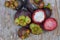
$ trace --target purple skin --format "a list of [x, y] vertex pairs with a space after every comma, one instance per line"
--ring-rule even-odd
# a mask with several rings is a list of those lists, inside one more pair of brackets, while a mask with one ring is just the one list
[[29, 16], [31, 19], [31, 13], [29, 11], [25, 10], [22, 9], [22, 10], [17, 11], [15, 15], [14, 19], [17, 18], [22, 15], [27, 16]]
[[20, 28], [18, 31], [18, 36], [21, 37], [24, 30], [25, 32], [26, 30], [26, 28]]
[[36, 6], [33, 4], [29, 2], [29, 0], [28, 1], [26, 5], [26, 7], [32, 14], [37, 8], [38, 10], [37, 6]]
[[28, 36], [27, 34], [25, 37], [25, 38], [29, 36], [30, 32], [30, 30], [28, 29], [24, 28], [20, 28], [18, 31], [18, 36], [21, 37], [25, 35], [25, 33], [26, 33], [28, 32], [25, 32], [29, 30]]
[[[29, 16], [31, 19], [31, 13], [27, 10], [22, 9], [18, 11], [17, 11], [14, 17], [14, 19], [15, 19], [22, 15]], [[24, 27], [28, 29], [29, 29], [29, 24]], [[19, 24], [19, 26], [20, 26], [20, 25]]]
[[51, 16], [52, 12], [53, 11], [48, 8], [44, 8], [44, 9], [46, 13], [46, 17], [49, 18]]

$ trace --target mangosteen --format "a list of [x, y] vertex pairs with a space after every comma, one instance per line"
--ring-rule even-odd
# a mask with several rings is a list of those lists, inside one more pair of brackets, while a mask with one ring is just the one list
[[33, 12], [35, 13], [32, 14], [32, 18], [33, 22], [38, 24], [42, 23], [45, 19], [46, 18], [46, 14], [44, 10], [40, 9]]
[[31, 22], [31, 13], [27, 10], [22, 10], [24, 9], [21, 10], [16, 12], [14, 19], [15, 21], [17, 17], [19, 21], [19, 25], [24, 27], [30, 24]]
[[13, 9], [17, 10], [18, 8], [22, 8], [22, 4], [21, 1], [11, 0], [12, 1], [7, 1], [5, 2], [5, 6], [10, 8]]
[[44, 10], [46, 13], [46, 17], [49, 18], [51, 16], [52, 12], [52, 10], [48, 8], [44, 8]]
[[23, 39], [27, 38], [28, 36], [29, 38], [30, 30], [25, 28], [20, 28], [18, 31], [18, 36]]
[[31, 32], [36, 35], [38, 35], [42, 33], [43, 31], [39, 24], [31, 23], [30, 26]]
[[38, 7], [31, 3], [30, 4], [30, 0], [27, 0], [27, 4], [25, 5], [28, 10], [32, 13], [34, 13], [32, 12], [38, 9]]
[[52, 30], [56, 29], [57, 25], [57, 23], [56, 19], [52, 18], [49, 18], [45, 20], [44, 25], [44, 29], [48, 31], [52, 31]]
[[44, 6], [44, 4], [43, 0], [29, 0], [30, 3], [34, 5], [38, 8], [43, 8]]

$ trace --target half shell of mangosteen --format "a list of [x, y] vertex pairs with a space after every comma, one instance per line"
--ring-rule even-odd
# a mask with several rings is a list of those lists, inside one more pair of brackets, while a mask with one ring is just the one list
[[48, 31], [52, 31], [52, 30], [56, 29], [57, 25], [57, 23], [56, 19], [52, 18], [49, 18], [45, 20], [44, 25], [44, 29]]
[[[22, 9], [18, 11], [17, 11], [14, 18], [15, 22], [16, 22], [21, 26], [26, 26], [31, 23], [31, 13], [26, 9]], [[17, 19], [18, 19], [18, 20], [17, 21]]]

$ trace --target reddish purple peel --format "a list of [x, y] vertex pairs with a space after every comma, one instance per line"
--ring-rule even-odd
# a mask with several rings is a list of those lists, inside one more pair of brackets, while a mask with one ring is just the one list
[[31, 13], [29, 11], [23, 10], [19, 10], [21, 11], [17, 11], [15, 15], [14, 19], [17, 18], [22, 15], [27, 16], [29, 16], [31, 19]]
[[54, 30], [57, 26], [57, 21], [53, 18], [48, 18], [44, 23], [44, 29], [50, 31]]

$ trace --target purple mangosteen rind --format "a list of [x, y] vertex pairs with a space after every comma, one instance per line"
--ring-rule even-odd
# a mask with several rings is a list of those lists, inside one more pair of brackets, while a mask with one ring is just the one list
[[52, 14], [52, 10], [48, 8], [44, 8], [45, 14], [46, 12], [46, 17], [49, 18]]
[[28, 11], [24, 10], [20, 10], [16, 12], [14, 19], [17, 18], [22, 15], [27, 16], [29, 16], [31, 19], [31, 13]]
[[[23, 21], [24, 25], [22, 25], [21, 22], [19, 26], [23, 26], [23, 27], [28, 26], [31, 22], [31, 13], [29, 11], [25, 10], [20, 10], [16, 12], [14, 19], [15, 21], [15, 19], [20, 17], [23, 16], [25, 17], [24, 21], [25, 19], [24, 23]], [[30, 20], [28, 23], [27, 20]], [[23, 19], [21, 18], [18, 20]], [[26, 19], [27, 18], [29, 19]], [[18, 21], [18, 23], [19, 23], [19, 22]], [[26, 23], [26, 26], [25, 24]]]
[[29, 29], [25, 28], [20, 28], [18, 31], [18, 36], [23, 39], [29, 37], [30, 31]]
[[26, 8], [32, 13], [36, 10], [38, 9], [38, 7], [31, 3], [30, 0], [27, 0]]

